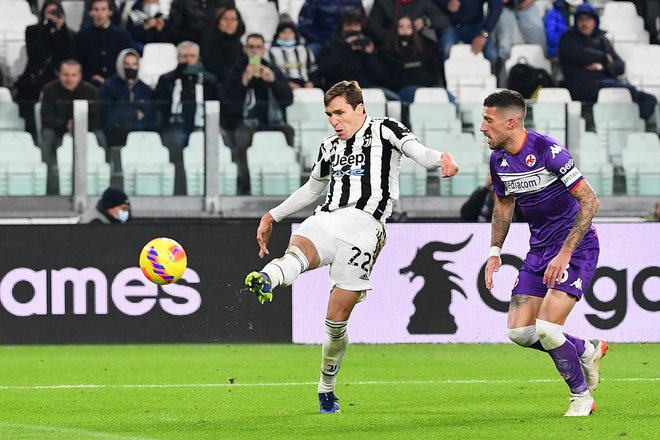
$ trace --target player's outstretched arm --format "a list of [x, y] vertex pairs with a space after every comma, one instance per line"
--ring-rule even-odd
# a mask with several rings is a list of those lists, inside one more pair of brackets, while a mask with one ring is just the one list
[[256, 238], [260, 248], [259, 253], [259, 257], [262, 258], [270, 253], [267, 248], [269, 242], [273, 227], [274, 219], [270, 213], [267, 213], [262, 216], [259, 226], [258, 226]]
[[507, 235], [512, 221], [515, 204], [515, 200], [512, 196], [502, 197], [503, 198], [496, 197], [493, 212], [491, 230], [491, 249], [485, 271], [485, 277], [486, 287], [491, 290], [494, 286], [493, 277], [493, 272], [498, 272], [501, 265], [501, 259], [499, 254]]
[[454, 159], [452, 153], [444, 152], [441, 157], [441, 161], [442, 175], [443, 178], [448, 178], [453, 176], [457, 174], [459, 170], [458, 165]]
[[595, 214], [599, 207], [599, 201], [593, 190], [584, 178], [571, 192], [573, 196], [577, 199], [579, 206], [574, 223], [558, 255], [553, 258], [548, 265], [544, 274], [544, 282], [548, 288], [553, 288], [556, 282], [570, 262], [570, 258], [588, 230]]

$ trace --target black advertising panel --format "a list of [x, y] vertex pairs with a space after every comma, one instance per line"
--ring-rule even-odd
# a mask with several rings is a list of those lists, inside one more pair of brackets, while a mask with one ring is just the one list
[[[258, 258], [258, 247], [255, 240], [257, 222], [245, 224], [160, 224], [24, 226], [0, 226], [0, 234], [3, 238], [3, 251], [0, 255], [0, 344], [62, 343], [165, 343], [188, 342], [291, 342], [291, 288], [279, 288], [272, 303], [260, 304], [254, 295], [244, 290], [243, 281], [248, 272], [259, 269], [267, 262]], [[141, 249], [151, 239], [160, 236], [172, 238], [183, 246], [188, 256], [188, 269], [177, 284], [158, 286], [146, 280], [139, 269], [138, 260]], [[290, 227], [285, 224], [276, 226], [270, 245], [271, 258], [282, 254], [288, 243]]]

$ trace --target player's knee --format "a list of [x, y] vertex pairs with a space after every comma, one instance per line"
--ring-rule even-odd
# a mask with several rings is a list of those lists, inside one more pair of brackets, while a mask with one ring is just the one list
[[524, 327], [514, 328], [507, 329], [507, 334], [509, 339], [513, 342], [520, 346], [524, 347], [528, 347], [538, 340], [538, 336], [536, 334], [536, 326], [533, 325]]
[[326, 329], [326, 333], [331, 340], [340, 340], [346, 338], [347, 324], [348, 321], [337, 321], [326, 319], [325, 322]]
[[309, 263], [307, 257], [299, 247], [295, 245], [289, 245], [284, 255], [290, 254], [296, 259], [297, 259], [300, 265], [300, 273], [305, 272], [309, 267]]
[[566, 339], [563, 333], [563, 326], [558, 324], [538, 319], [536, 321], [536, 332], [541, 344], [545, 350], [551, 350], [563, 345]]

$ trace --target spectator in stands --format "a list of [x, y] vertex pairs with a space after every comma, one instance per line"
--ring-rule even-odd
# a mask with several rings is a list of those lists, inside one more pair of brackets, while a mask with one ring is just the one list
[[61, 145], [64, 133], [73, 133], [73, 101], [78, 99], [90, 101], [88, 127], [89, 131], [95, 131], [100, 145], [106, 146], [103, 134], [99, 129], [100, 125], [100, 113], [96, 101], [98, 97], [98, 90], [91, 84], [82, 80], [82, 68], [78, 61], [70, 59], [62, 62], [59, 71], [58, 79], [52, 81], [43, 88], [41, 102], [41, 117], [42, 121], [41, 146], [43, 160], [48, 166], [48, 177], [47, 194], [58, 194], [58, 183], [55, 156], [56, 148]]
[[202, 130], [204, 126], [204, 102], [208, 100], [220, 100], [220, 87], [217, 77], [212, 73], [204, 69], [200, 59], [199, 45], [190, 41], [185, 41], [177, 44], [177, 54], [178, 66], [174, 71], [163, 74], [159, 79], [152, 99], [160, 107], [161, 135], [164, 145], [170, 150], [170, 160], [175, 166], [175, 194], [185, 194], [186, 185], [182, 151], [188, 142], [189, 135], [194, 131]]
[[316, 60], [320, 59], [321, 50], [337, 31], [341, 14], [348, 10], [359, 10], [364, 16], [364, 10], [361, 0], [306, 0], [300, 10], [298, 20], [299, 31], [304, 38], [308, 48], [311, 50]]
[[110, 0], [91, 0], [89, 14], [92, 19], [92, 25], [81, 30], [77, 35], [78, 58], [82, 66], [85, 80], [99, 87], [108, 78], [115, 74], [115, 64], [117, 57], [122, 50], [132, 46], [132, 40], [128, 32], [111, 22], [112, 13]]
[[293, 146], [294, 129], [284, 121], [285, 108], [293, 102], [293, 94], [283, 73], [274, 65], [264, 59], [265, 51], [264, 37], [260, 34], [249, 34], [244, 48], [245, 56], [227, 80], [224, 89], [226, 93], [226, 104], [221, 114], [223, 127], [227, 130], [233, 160], [238, 164], [238, 194], [250, 194], [250, 185], [246, 154], [247, 148], [251, 145], [253, 134], [257, 131], [270, 130], [283, 132], [289, 145]]
[[219, 9], [224, 6], [235, 6], [234, 0], [172, 0], [169, 17], [171, 26], [170, 33], [173, 42], [177, 44], [183, 41], [191, 41], [200, 45], [205, 31], [209, 28], [216, 17]]
[[221, 84], [225, 82], [231, 69], [244, 57], [243, 46], [240, 40], [245, 32], [245, 26], [241, 14], [235, 6], [224, 6], [219, 9], [217, 16], [212, 26], [210, 26], [204, 35], [201, 46], [201, 55], [205, 68], [216, 75]]
[[653, 211], [646, 216], [645, 220], [651, 222], [660, 222], [660, 199], [656, 202], [654, 211]]
[[543, 18], [543, 12], [538, 6], [534, 0], [502, 0], [504, 6], [497, 24], [494, 30], [494, 34], [497, 44], [499, 57], [502, 61], [506, 61], [510, 57], [514, 31], [517, 24], [520, 31], [526, 44], [539, 44], [546, 53], [546, 39]]
[[268, 58], [274, 64], [282, 71], [292, 89], [301, 88], [310, 88], [320, 86], [320, 81], [318, 69], [313, 53], [305, 45], [301, 43], [295, 23], [286, 21], [279, 24], [275, 33]]
[[[493, 73], [497, 71], [498, 65], [498, 55], [496, 46], [491, 35], [500, 17], [503, 7], [502, 0], [433, 0], [448, 14], [451, 25], [440, 31], [439, 40], [443, 54], [443, 61], [449, 57], [451, 46], [461, 42], [470, 44], [472, 52], [476, 54], [482, 52], [485, 58], [490, 61]], [[484, 18], [484, 6], [487, 2], [489, 10]]]
[[105, 190], [96, 205], [90, 207], [79, 217], [79, 224], [122, 224], [127, 222], [130, 217], [130, 200], [124, 191], [120, 188], [111, 186]]
[[132, 131], [149, 131], [155, 129], [155, 113], [152, 100], [153, 90], [138, 78], [138, 73], [140, 62], [140, 56], [135, 49], [129, 48], [122, 51], [117, 58], [116, 67], [117, 73], [106, 81], [99, 90], [99, 99], [101, 103], [104, 132], [109, 146], [121, 146], [125, 145], [128, 133]]
[[583, 0], [556, 0], [553, 4], [553, 8], [545, 14], [544, 22], [547, 44], [547, 52], [549, 58], [556, 58], [558, 54], [560, 38], [568, 29], [574, 25], [574, 13], [576, 7], [583, 3]]
[[16, 90], [14, 98], [19, 105], [20, 113], [26, 124], [26, 129], [36, 138], [34, 107], [45, 84], [57, 78], [57, 71], [62, 61], [76, 57], [75, 33], [67, 27], [63, 8], [59, 0], [46, 0], [41, 10], [38, 23], [27, 27], [25, 31], [27, 55], [27, 64], [25, 69], [14, 85]]
[[[430, 87], [440, 85], [440, 66], [434, 43], [423, 37], [415, 26], [412, 17], [403, 14], [397, 21], [387, 38], [380, 52], [380, 58], [389, 69], [388, 75], [389, 81], [388, 86], [396, 92], [405, 107], [413, 101], [415, 90], [420, 87]], [[403, 122], [408, 123], [404, 117]]]
[[127, 29], [131, 35], [135, 49], [142, 53], [145, 44], [152, 43], [170, 43], [170, 26], [169, 21], [162, 11], [159, 0], [143, 0], [134, 4], [128, 15], [128, 24]]
[[[121, 4], [126, 0], [110, 0], [109, 5], [112, 12], [111, 20], [113, 24], [121, 27], [121, 20], [123, 15], [124, 9], [125, 4]], [[90, 15], [84, 12], [83, 16], [80, 29], [83, 29], [88, 26], [92, 25], [93, 22]], [[93, 0], [84, 0], [84, 10], [89, 11]]]
[[319, 70], [326, 84], [334, 84], [343, 80], [355, 80], [364, 88], [371, 88], [378, 87], [383, 89], [388, 99], [393, 100], [398, 100], [398, 95], [392, 91], [384, 87], [388, 82], [387, 69], [380, 61], [376, 53], [374, 43], [363, 31], [363, 17], [360, 11], [350, 10], [340, 16], [340, 27], [334, 36], [322, 50], [319, 62]]
[[[495, 199], [495, 193], [493, 189], [491, 173], [488, 172], [484, 186], [479, 187], [471, 194], [466, 202], [462, 206], [460, 212], [461, 219], [465, 222], [491, 222], [492, 218]], [[518, 222], [526, 220], [523, 215], [517, 204], [514, 208], [513, 221]]]
[[403, 15], [407, 15], [413, 20], [415, 31], [423, 33], [427, 27], [432, 33], [431, 37], [435, 42], [437, 39], [436, 35], [442, 29], [449, 25], [449, 20], [446, 14], [430, 0], [406, 0], [408, 1], [375, 0], [368, 17], [365, 28], [367, 34], [373, 39], [375, 44], [379, 50], [384, 43], [387, 37], [395, 26], [396, 19]]
[[623, 87], [629, 90], [633, 100], [639, 105], [640, 115], [644, 120], [649, 121], [654, 112], [657, 100], [653, 95], [640, 91], [633, 86], [617, 79], [625, 71], [625, 64], [614, 50], [610, 41], [606, 38], [605, 33], [599, 29], [599, 17], [595, 8], [587, 2], [577, 7], [575, 14], [575, 26], [564, 33], [560, 39], [559, 58], [563, 72], [566, 86], [569, 90], [573, 99], [585, 102], [596, 102], [600, 88], [615, 87]]

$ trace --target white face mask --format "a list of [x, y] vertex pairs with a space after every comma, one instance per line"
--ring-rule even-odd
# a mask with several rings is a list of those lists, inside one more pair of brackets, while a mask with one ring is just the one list
[[117, 214], [116, 218], [119, 222], [124, 223], [129, 219], [129, 211], [127, 210], [122, 210]]
[[146, 15], [150, 18], [154, 17], [160, 12], [161, 8], [159, 4], [146, 4], [148, 5], [144, 5], [143, 10]]

